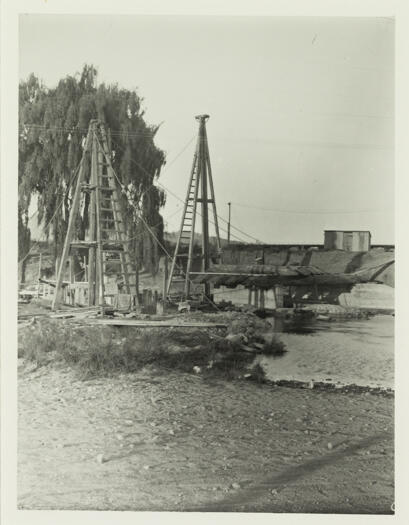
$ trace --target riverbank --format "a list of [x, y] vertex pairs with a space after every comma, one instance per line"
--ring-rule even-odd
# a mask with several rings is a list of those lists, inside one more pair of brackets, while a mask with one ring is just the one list
[[139, 372], [83, 381], [71, 370], [48, 365], [33, 370], [33, 365], [20, 360], [19, 377], [18, 505], [20, 509], [195, 511], [383, 513], [390, 513], [394, 497], [393, 464], [393, 397], [364, 393], [292, 388], [254, 383], [244, 380], [228, 381], [148, 366]]

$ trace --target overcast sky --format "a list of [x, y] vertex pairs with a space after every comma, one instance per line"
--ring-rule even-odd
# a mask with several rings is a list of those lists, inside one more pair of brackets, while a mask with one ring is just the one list
[[[386, 18], [362, 18], [190, 17], [91, 16], [71, 15], [25, 15], [20, 18], [20, 78], [25, 79], [32, 71], [49, 86], [54, 86], [60, 78], [81, 70], [84, 63], [93, 63], [99, 71], [98, 80], [137, 90], [143, 98], [148, 123], [163, 123], [156, 137], [156, 144], [167, 152], [168, 164], [159, 180], [174, 193], [184, 199], [194, 148], [194, 140], [182, 151], [198, 131], [194, 116], [201, 113], [211, 114], [207, 127], [218, 213], [226, 219], [228, 201], [232, 201], [232, 225], [267, 243], [322, 243], [324, 229], [352, 229], [371, 230], [373, 243], [394, 243], [394, 22]], [[169, 230], [179, 229], [181, 203], [169, 193], [163, 214]], [[237, 238], [250, 241], [244, 234], [232, 229]]]

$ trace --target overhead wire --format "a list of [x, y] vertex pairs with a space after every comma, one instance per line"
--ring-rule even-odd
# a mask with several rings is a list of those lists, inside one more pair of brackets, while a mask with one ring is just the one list
[[[162, 183], [156, 180], [157, 185], [164, 189], [168, 193], [184, 204], [185, 202], [184, 200], [168, 188]], [[152, 175], [139, 163], [132, 158], [129, 160], [141, 169], [149, 176]], [[233, 237], [237, 240], [246, 244], [247, 242], [234, 234], [230, 233], [231, 237]], [[220, 230], [227, 234], [228, 232], [227, 230], [219, 226]], [[217, 214], [217, 217], [224, 221], [224, 222], [229, 223], [225, 219]], [[216, 223], [209, 218], [209, 222], [214, 225]], [[197, 214], [202, 217], [202, 214], [197, 209]], [[124, 152], [124, 149], [117, 145], [122, 152]], [[146, 191], [150, 191], [156, 186], [153, 186]], [[256, 239], [255, 238], [247, 234], [244, 234], [251, 238]], [[189, 144], [191, 143], [193, 139], [189, 140]], [[233, 226], [231, 225], [231, 228], [238, 229]], [[182, 150], [186, 150], [187, 146]], [[257, 242], [261, 242], [258, 239]]]
[[[140, 208], [136, 206], [133, 202], [129, 202], [139, 214], [138, 216], [144, 225], [155, 241], [161, 248], [170, 261], [173, 261], [173, 257], [169, 253], [166, 248], [161, 242], [148, 224], [143, 217]], [[122, 192], [126, 194], [126, 189], [120, 180], [115, 170], [112, 166], [110, 159], [106, 159], [108, 160], [113, 173], [122, 191]], [[219, 309], [215, 303], [211, 299], [205, 295], [205, 299], [213, 306], [219, 311]], [[103, 152], [104, 150], [99, 140], [98, 136], [96, 136], [96, 139]], [[183, 270], [179, 265], [175, 265], [179, 268], [177, 269]], [[192, 284], [194, 284], [190, 278], [189, 281]], [[105, 157], [106, 155], [104, 151]]]
[[264, 211], [268, 211], [278, 213], [304, 214], [344, 214], [367, 213], [388, 213], [387, 211], [377, 210], [356, 210], [358, 211], [350, 210], [297, 210], [287, 209], [269, 208], [244, 204], [243, 203], [231, 202], [236, 206], [243, 207], [251, 209], [256, 209]]
[[[20, 128], [30, 128], [46, 130], [63, 131], [68, 133], [72, 133], [76, 131], [87, 132], [88, 130], [84, 128], [59, 126], [47, 126], [40, 124], [28, 123], [20, 124]], [[144, 136], [152, 138], [154, 137], [156, 132], [130, 132], [118, 130], [110, 130], [110, 134], [114, 136], [118, 136], [139, 137]], [[195, 138], [194, 134], [187, 143], [171, 162], [166, 166], [169, 167], [183, 154]], [[235, 230], [260, 244], [260, 240], [230, 223], [230, 228]], [[181, 202], [184, 203], [184, 200], [174, 193], [161, 182], [157, 181], [158, 186], [162, 187], [167, 192]], [[147, 174], [150, 176], [149, 172], [140, 164], [131, 158], [130, 160]], [[238, 236], [230, 232], [230, 236], [241, 242], [246, 243], [246, 241]], [[227, 224], [229, 223], [225, 218], [217, 214], [218, 218]], [[117, 144], [115, 145], [123, 152], [125, 152], [123, 148]], [[228, 233], [226, 229], [218, 227], [225, 233]], [[214, 225], [216, 224], [209, 218], [209, 222]], [[201, 216], [201, 212], [197, 211], [198, 215]]]
[[[67, 186], [65, 194], [68, 190], [74, 181], [78, 173], [83, 161], [83, 156], [75, 169], [73, 174]], [[43, 231], [44, 232], [52, 222], [56, 216], [58, 212], [64, 201], [64, 195], [60, 202], [57, 206], [52, 216], [46, 225], [44, 226]], [[30, 254], [36, 245], [37, 246], [41, 240], [39, 240], [34, 242], [34, 243], [24, 257], [18, 261], [18, 265], [19, 264], [25, 261]], [[31, 215], [34, 216], [38, 212], [38, 208], [37, 211]]]

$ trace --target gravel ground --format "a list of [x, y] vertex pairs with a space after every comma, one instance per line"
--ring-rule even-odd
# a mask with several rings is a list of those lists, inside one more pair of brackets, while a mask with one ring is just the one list
[[107, 379], [78, 380], [73, 372], [49, 366], [34, 370], [20, 361], [19, 371], [18, 505], [20, 509], [195, 511], [362, 513], [390, 513], [394, 498], [393, 398], [379, 395], [320, 391], [254, 384], [246, 381], [204, 380], [201, 376], [151, 369]]

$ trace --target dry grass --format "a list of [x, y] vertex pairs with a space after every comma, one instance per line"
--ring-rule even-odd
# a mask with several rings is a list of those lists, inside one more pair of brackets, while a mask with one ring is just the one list
[[254, 355], [242, 351], [212, 331], [165, 329], [146, 329], [86, 326], [81, 326], [50, 319], [44, 319], [19, 332], [19, 356], [40, 366], [52, 363], [72, 367], [83, 378], [112, 375], [116, 373], [135, 372], [150, 364], [159, 369], [171, 369], [191, 373], [198, 373], [205, 377], [221, 377], [228, 380], [234, 379], [246, 373], [254, 359]]

